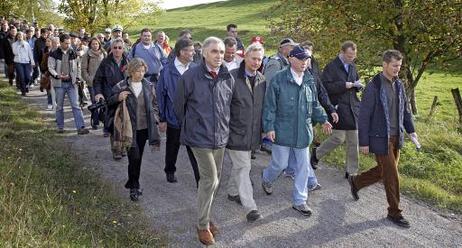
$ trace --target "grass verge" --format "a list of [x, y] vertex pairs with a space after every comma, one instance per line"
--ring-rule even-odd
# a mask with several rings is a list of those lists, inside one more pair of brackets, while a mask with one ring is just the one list
[[[413, 144], [407, 139], [401, 153], [399, 165], [401, 190], [406, 194], [424, 201], [437, 208], [450, 210], [462, 214], [462, 134], [458, 131], [457, 110], [449, 89], [460, 87], [462, 80], [462, 75], [451, 75], [441, 72], [435, 72], [431, 74], [426, 74], [416, 89], [416, 93], [419, 110], [419, 114], [415, 119], [416, 130], [423, 148], [418, 153]], [[343, 147], [339, 147], [322, 160], [328, 164], [337, 165], [342, 168], [345, 163], [345, 152]], [[360, 155], [360, 170], [364, 171], [376, 165], [375, 157]], [[438, 96], [440, 104], [437, 111], [430, 120], [428, 114], [434, 96]], [[324, 134], [319, 140], [325, 140]]]
[[40, 115], [22, 102], [13, 89], [4, 83], [0, 83], [0, 153], [0, 246], [5, 247], [166, 247], [166, 242], [143, 219], [140, 208], [136, 205], [118, 198], [109, 184], [103, 183], [93, 170], [81, 164], [68, 147], [41, 119]]

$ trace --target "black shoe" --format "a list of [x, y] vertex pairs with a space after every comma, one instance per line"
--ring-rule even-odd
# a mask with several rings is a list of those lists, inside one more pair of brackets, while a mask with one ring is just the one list
[[313, 147], [311, 151], [310, 162], [311, 166], [315, 171], [317, 168], [317, 166], [319, 161], [316, 157], [316, 147]]
[[240, 196], [238, 195], [233, 196], [229, 194], [228, 195], [228, 200], [233, 201], [239, 204], [240, 205], [242, 205], [242, 203], [240, 199]]
[[354, 182], [355, 176], [350, 176], [349, 175], [348, 180], [349, 183], [352, 196], [353, 197], [355, 201], [359, 200], [359, 198], [358, 191], [359, 191], [354, 184]]
[[167, 173], [166, 176], [167, 181], [170, 183], [176, 183], [177, 181], [177, 179], [175, 175], [173, 174], [175, 173]]
[[256, 159], [255, 152], [256, 151], [252, 151], [251, 154], [251, 159], [254, 159], [252, 160]]
[[117, 160], [121, 160], [122, 159], [122, 155], [119, 153], [113, 153], [113, 159], [117, 161]]
[[139, 196], [142, 195], [141, 191], [138, 189], [133, 189], [135, 188], [131, 189], [130, 190], [130, 199], [133, 201], [137, 201], [139, 200]]
[[247, 221], [249, 222], [253, 222], [263, 217], [262, 216], [258, 211], [259, 210], [253, 210], [249, 212], [246, 216]]
[[99, 128], [97, 127], [99, 126], [95, 125], [90, 126], [92, 127], [92, 130], [97, 130]]
[[77, 130], [77, 134], [80, 135], [84, 135], [89, 133], [89, 130], [84, 128], [81, 128]]
[[348, 172], [345, 172], [345, 179], [348, 179], [350, 176]]
[[401, 216], [397, 217], [393, 217], [389, 215], [388, 214], [387, 219], [391, 221], [395, 224], [401, 227], [406, 228], [410, 228], [410, 224], [408, 220]]
[[312, 215], [312, 211], [311, 208], [309, 208], [307, 204], [303, 204], [299, 205], [293, 205], [292, 208], [296, 210], [302, 214], [302, 215], [307, 216], [308, 216], [308, 217]]

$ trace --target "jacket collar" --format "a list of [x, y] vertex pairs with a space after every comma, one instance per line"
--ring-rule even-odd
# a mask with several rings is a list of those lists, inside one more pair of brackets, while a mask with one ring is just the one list
[[[218, 79], [225, 80], [226, 80], [232, 77], [231, 76], [227, 68], [222, 64], [220, 67], [218, 74]], [[213, 79], [209, 72], [205, 63], [206, 63], [204, 59], [202, 59], [202, 62], [200, 66], [202, 71], [202, 73], [205, 77], [209, 79]]]
[[[312, 74], [307, 71], [305, 71], [303, 78], [303, 80], [302, 85], [313, 84], [314, 84], [314, 79], [312, 75]], [[283, 70], [283, 72], [287, 75], [286, 76], [287, 81], [294, 84], [298, 86], [298, 85], [295, 81], [295, 80], [292, 75], [291, 71], [291, 67], [290, 66]]]

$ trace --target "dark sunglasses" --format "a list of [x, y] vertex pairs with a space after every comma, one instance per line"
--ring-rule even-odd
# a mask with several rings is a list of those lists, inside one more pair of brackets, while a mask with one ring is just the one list
[[115, 46], [111, 49], [117, 49], [121, 50], [124, 48], [121, 46]]

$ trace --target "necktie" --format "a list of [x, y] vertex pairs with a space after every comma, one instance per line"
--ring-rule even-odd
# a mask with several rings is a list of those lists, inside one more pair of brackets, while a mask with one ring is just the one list
[[214, 71], [209, 71], [209, 72], [213, 79], [216, 79], [218, 76], [216, 72]]

